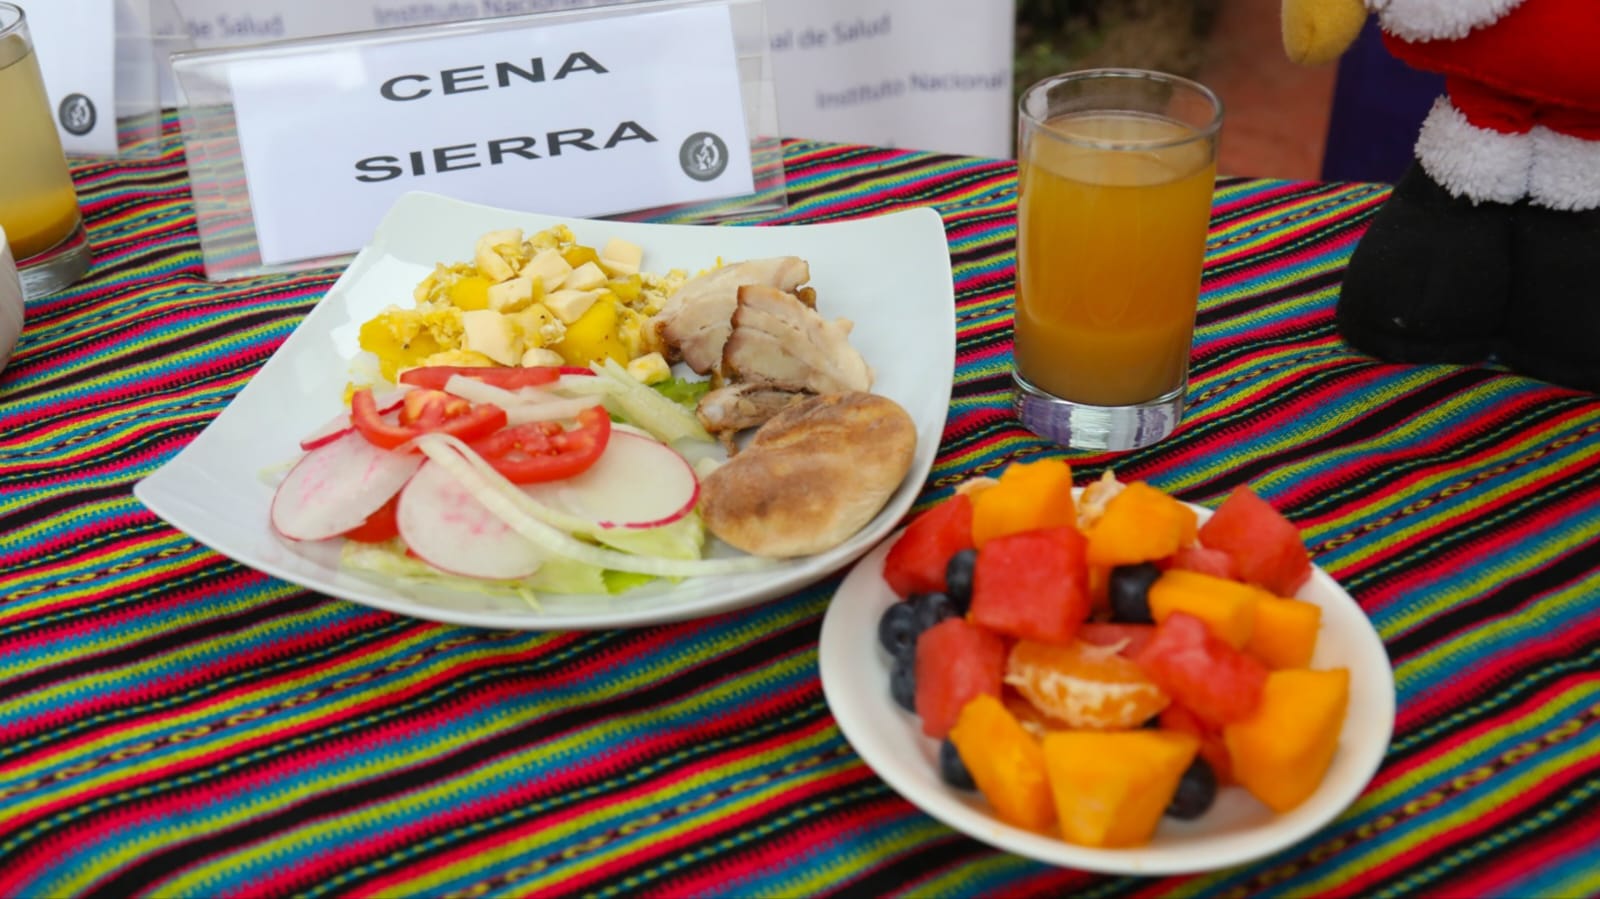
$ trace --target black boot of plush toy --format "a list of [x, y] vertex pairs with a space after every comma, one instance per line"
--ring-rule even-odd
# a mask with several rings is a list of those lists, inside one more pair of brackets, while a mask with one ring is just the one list
[[1350, 344], [1365, 352], [1390, 361], [1419, 363], [1472, 362], [1486, 358], [1497, 339], [1508, 300], [1510, 273], [1510, 217], [1513, 207], [1495, 203], [1475, 204], [1466, 199], [1453, 197], [1414, 163], [1377, 213], [1355, 250], [1343, 284], [1337, 312], [1339, 331]]
[[1506, 342], [1501, 351], [1502, 360], [1515, 370], [1546, 381], [1586, 390], [1600, 391], [1600, 210], [1562, 212], [1524, 204], [1516, 209], [1513, 230], [1511, 302], [1505, 317]]

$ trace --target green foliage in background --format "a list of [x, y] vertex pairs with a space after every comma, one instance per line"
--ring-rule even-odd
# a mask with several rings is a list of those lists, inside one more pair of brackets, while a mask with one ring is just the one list
[[1046, 76], [1075, 69], [1103, 66], [1147, 68], [1193, 76], [1203, 60], [1204, 42], [1222, 0], [1017, 0], [1015, 85], [1018, 95], [1029, 85]]

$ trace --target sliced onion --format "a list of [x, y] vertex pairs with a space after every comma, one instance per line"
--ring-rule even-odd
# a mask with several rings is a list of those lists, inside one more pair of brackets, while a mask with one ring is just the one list
[[[689, 577], [723, 575], [761, 570], [771, 566], [773, 561], [752, 556], [730, 559], [675, 560], [638, 556], [606, 549], [578, 540], [562, 530], [574, 518], [538, 503], [493, 469], [460, 440], [443, 434], [427, 434], [416, 439], [417, 448], [459, 480], [463, 487], [505, 524], [545, 550], [569, 559], [601, 568], [664, 577]], [[592, 524], [578, 520], [578, 530]]]
[[515, 406], [506, 408], [508, 424], [513, 425], [544, 421], [562, 421], [576, 418], [581, 412], [599, 405], [593, 397], [575, 397], [550, 400], [532, 403], [525, 402]]

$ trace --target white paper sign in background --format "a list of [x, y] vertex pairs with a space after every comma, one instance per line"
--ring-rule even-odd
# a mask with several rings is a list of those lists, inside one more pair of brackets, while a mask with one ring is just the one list
[[[1012, 143], [1011, 79], [1015, 12], [1013, 0], [765, 0], [782, 129], [784, 135], [998, 157], [1009, 156]], [[198, 48], [380, 28], [595, 6], [606, 0], [367, 0], [358, 4], [323, 0], [173, 0]]]
[[262, 260], [266, 265], [355, 251], [367, 241], [386, 210], [407, 190], [428, 190], [463, 199], [560, 215], [588, 216], [748, 194], [754, 189], [731, 20], [727, 7], [707, 6], [648, 12], [617, 19], [584, 21], [303, 52], [241, 63], [231, 70], [235, 112]]
[[22, 2], [54, 117], [67, 154], [113, 155], [118, 151], [115, 89], [115, 9], [113, 0], [26, 0]]

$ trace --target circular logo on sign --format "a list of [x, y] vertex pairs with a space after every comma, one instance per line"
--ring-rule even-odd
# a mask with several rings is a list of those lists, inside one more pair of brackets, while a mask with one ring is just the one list
[[682, 169], [690, 177], [699, 181], [710, 181], [721, 175], [728, 165], [728, 148], [720, 137], [710, 132], [697, 132], [686, 139], [680, 148], [679, 158]]
[[70, 133], [76, 135], [84, 135], [92, 130], [97, 120], [97, 114], [93, 103], [85, 94], [73, 93], [63, 98], [58, 108], [58, 117], [63, 128]]

